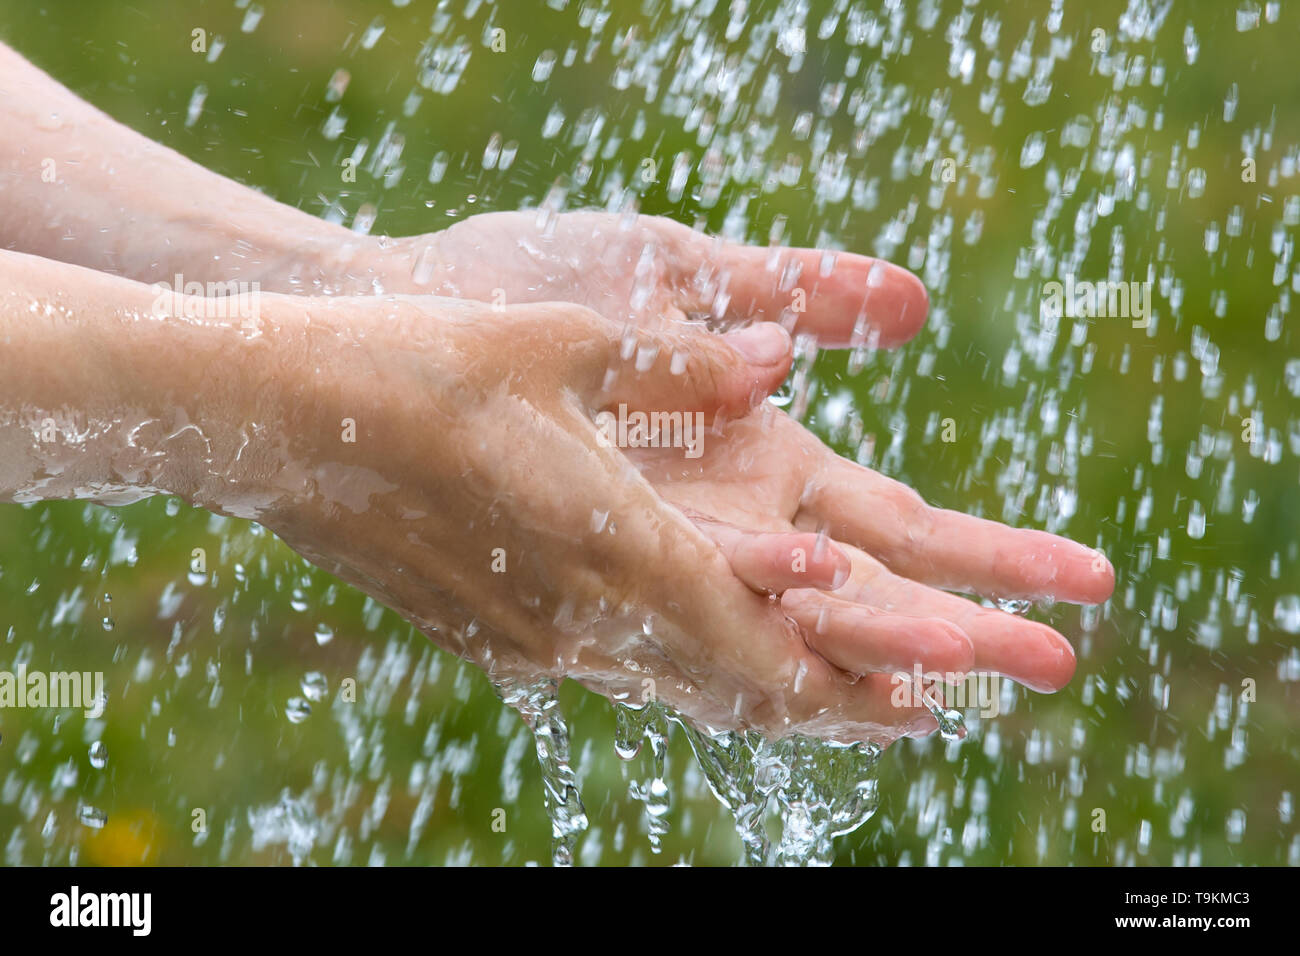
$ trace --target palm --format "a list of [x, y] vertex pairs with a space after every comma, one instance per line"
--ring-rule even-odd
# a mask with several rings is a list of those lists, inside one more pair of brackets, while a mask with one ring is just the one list
[[[1048, 533], [1012, 529], [997, 523], [927, 506], [911, 488], [840, 458], [786, 413], [768, 404], [716, 434], [706, 433], [700, 457], [688, 460], [678, 448], [630, 449], [629, 454], [659, 495], [702, 524], [717, 523], [750, 532], [818, 532], [823, 546], [830, 541], [848, 554], [853, 568], [848, 580], [828, 596], [852, 604], [859, 624], [865, 614], [878, 629], [889, 621], [914, 635], [923, 622], [954, 624], [967, 635], [975, 650], [975, 670], [1003, 674], [1038, 690], [1054, 690], [1067, 683], [1074, 669], [1074, 655], [1065, 639], [1047, 626], [989, 608], [947, 591], [952, 590], [1002, 597], [1041, 597], [1050, 594], [1071, 601], [1103, 601], [1110, 589], [1109, 570], [1094, 552]], [[827, 596], [798, 588], [785, 594], [787, 609], [805, 602], [813, 613], [826, 606]]]
[[796, 530], [796, 519], [800, 517], [800, 502], [807, 477], [815, 472], [820, 456], [819, 442], [788, 415], [769, 404], [745, 419], [726, 426], [721, 434], [705, 433], [699, 458], [686, 458], [680, 448], [629, 449], [627, 453], [661, 496], [692, 517], [714, 520], [757, 531], [788, 532]]

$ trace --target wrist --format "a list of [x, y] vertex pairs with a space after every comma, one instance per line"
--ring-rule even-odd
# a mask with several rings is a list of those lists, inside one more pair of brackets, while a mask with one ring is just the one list
[[257, 295], [228, 299], [194, 299], [99, 272], [19, 254], [2, 253], [0, 263], [0, 408], [7, 410], [0, 424], [0, 494], [19, 500], [84, 497], [123, 503], [161, 490], [196, 499], [212, 475], [237, 474], [238, 420], [250, 418], [257, 405], [267, 340], [242, 313], [257, 307]]
[[306, 244], [306, 275], [310, 275], [314, 283], [313, 288], [293, 290], [313, 294], [345, 296], [402, 295], [454, 296], [456, 292], [450, 287], [440, 248], [440, 232], [407, 237], [363, 236], [342, 230], [336, 234], [313, 236]]
[[408, 237], [360, 235], [340, 226], [293, 211], [292, 228], [281, 222], [248, 223], [240, 236], [226, 244], [241, 250], [238, 260], [233, 260], [223, 279], [253, 279], [265, 292], [312, 296], [352, 296], [385, 294], [456, 295], [441, 253], [441, 232]]
[[[305, 298], [253, 292], [222, 314], [195, 322], [167, 321], [155, 330], [161, 342], [136, 374], [158, 384], [153, 397], [161, 425], [151, 437], [166, 465], [158, 487], [195, 505], [229, 515], [264, 521], [285, 505], [299, 482], [292, 460], [301, 451], [303, 410], [312, 406], [309, 335], [310, 319]], [[159, 364], [170, 352], [184, 369], [182, 385]], [[190, 300], [189, 305], [211, 309], [222, 300]]]
[[261, 292], [303, 296], [375, 294], [375, 263], [379, 261], [377, 240], [286, 207], [287, 221], [279, 221], [278, 217], [260, 217], [241, 223], [239, 234], [220, 244], [227, 248], [240, 250], [237, 256], [214, 256], [214, 270], [222, 280], [239, 279], [252, 281]]

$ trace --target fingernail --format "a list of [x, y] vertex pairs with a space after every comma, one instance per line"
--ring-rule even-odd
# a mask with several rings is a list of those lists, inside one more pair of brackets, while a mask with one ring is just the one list
[[837, 548], [834, 549], [835, 554], [836, 566], [831, 587], [832, 590], [837, 590], [845, 584], [849, 578], [851, 573], [851, 562], [847, 554]]
[[749, 363], [760, 366], [772, 366], [783, 360], [790, 351], [791, 341], [787, 332], [779, 324], [768, 322], [760, 322], [736, 332], [730, 333], [724, 337], [738, 353]]

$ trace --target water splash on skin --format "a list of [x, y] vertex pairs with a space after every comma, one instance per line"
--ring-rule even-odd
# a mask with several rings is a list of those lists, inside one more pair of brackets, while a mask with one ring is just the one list
[[1020, 616], [1026, 615], [1034, 603], [1028, 600], [1004, 598], [998, 598], [995, 602], [997, 607], [1004, 612]]

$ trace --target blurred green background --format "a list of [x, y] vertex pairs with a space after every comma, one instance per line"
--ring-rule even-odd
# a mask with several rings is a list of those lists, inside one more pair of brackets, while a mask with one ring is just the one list
[[[307, 211], [346, 222], [373, 208], [377, 233], [434, 231], [475, 212], [531, 205], [558, 188], [569, 207], [617, 205], [632, 189], [644, 210], [752, 241], [831, 246], [887, 256], [918, 271], [932, 290], [932, 320], [917, 340], [893, 354], [818, 357], [808, 422], [843, 452], [912, 484], [931, 502], [1069, 535], [1106, 551], [1118, 571], [1116, 595], [1104, 608], [1030, 610], [1072, 638], [1081, 662], [1072, 686], [1049, 698], [1007, 686], [1002, 717], [972, 721], [966, 741], [900, 742], [881, 760], [877, 816], [837, 845], [841, 864], [1300, 864], [1293, 804], [1300, 780], [1297, 538], [1300, 363], [1288, 311], [1300, 281], [1293, 250], [1300, 219], [1300, 74], [1293, 68], [1298, 13], [1271, 3], [750, 2], [741, 17], [729, 3], [321, 0], [264, 3], [67, 0], [0, 6], [0, 37], [109, 115], [209, 167]], [[7, 863], [518, 863], [549, 860], [550, 836], [530, 737], [477, 671], [441, 653], [392, 614], [305, 563], [264, 531], [159, 499], [116, 510], [73, 502], [0, 509], [0, 669], [104, 670], [111, 700], [101, 721], [70, 711], [0, 710], [0, 857]], [[732, 863], [741, 856], [730, 818], [708, 792], [680, 731], [671, 740], [669, 833], [654, 856], [626, 782], [648, 774], [647, 754], [626, 765], [612, 753], [613, 715], [604, 700], [567, 686], [562, 694], [591, 828], [578, 845], [579, 862]], [[1105, 317], [1052, 323], [1041, 313], [1041, 288], [1074, 253], [1079, 279], [1155, 280], [1153, 327]], [[305, 719], [289, 719], [309, 673], [329, 688]], [[518, 151], [509, 168], [483, 166], [492, 138]], [[208, 573], [187, 573], [196, 547], [208, 551]], [[356, 184], [339, 176], [348, 156], [361, 160]], [[346, 677], [358, 684], [356, 704], [337, 700]], [[93, 741], [108, 748], [103, 770], [87, 759]], [[327, 92], [341, 69], [350, 79], [337, 102]], [[206, 30], [207, 53], [191, 52], [194, 29]], [[680, 194], [672, 188], [673, 164], [690, 173]], [[89, 807], [108, 814], [103, 827], [85, 825]], [[658, 182], [637, 178], [649, 158]]]

